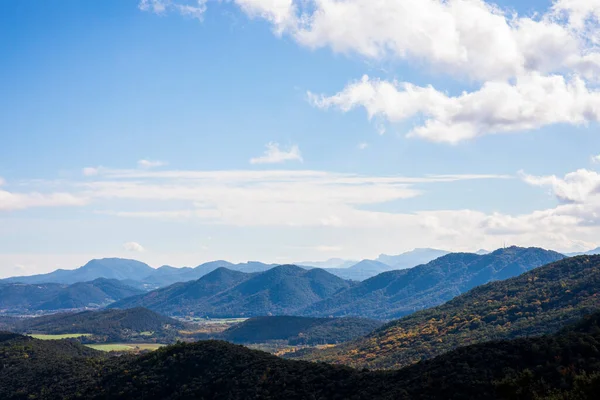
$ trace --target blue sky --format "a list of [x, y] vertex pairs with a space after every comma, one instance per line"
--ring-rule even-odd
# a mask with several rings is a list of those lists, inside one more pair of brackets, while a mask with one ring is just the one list
[[0, 5], [0, 276], [77, 267], [92, 257], [117, 256], [141, 259], [153, 265], [194, 265], [213, 259], [289, 262], [334, 257], [360, 259], [424, 246], [466, 251], [512, 244], [550, 247], [561, 251], [587, 249], [600, 244], [596, 212], [600, 212], [598, 164], [593, 159], [600, 151], [597, 121], [600, 109], [597, 87], [600, 55], [596, 53], [600, 2], [534, 1], [487, 3], [478, 0], [450, 1], [380, 0], [370, 6], [367, 0], [321, 1], [263, 0], [199, 1], [155, 0], [51, 1], [7, 0]]

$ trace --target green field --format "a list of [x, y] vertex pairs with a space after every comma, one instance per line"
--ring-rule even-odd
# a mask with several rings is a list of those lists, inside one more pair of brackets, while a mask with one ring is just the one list
[[108, 352], [113, 351], [130, 351], [151, 350], [155, 350], [166, 345], [162, 344], [150, 343], [108, 343], [106, 344], [90, 344], [86, 346], [96, 350], [104, 351]]
[[72, 338], [76, 338], [84, 336], [92, 336], [91, 334], [76, 333], [72, 334], [59, 334], [55, 335], [41, 334], [34, 334], [28, 335], [36, 339], [45, 340], [58, 340]]

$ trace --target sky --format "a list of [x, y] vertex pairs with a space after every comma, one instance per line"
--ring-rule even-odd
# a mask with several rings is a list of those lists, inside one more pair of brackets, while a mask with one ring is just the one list
[[4, 0], [0, 10], [0, 277], [76, 268], [94, 257], [130, 257], [153, 265], [194, 266], [213, 259], [283, 263], [333, 258], [362, 259], [427, 247], [458, 251], [491, 250], [505, 245], [537, 246], [566, 252], [588, 250], [600, 245], [600, 88], [600, 0], [505, 0], [496, 3], [477, 0], [70, 0], [57, 1]]

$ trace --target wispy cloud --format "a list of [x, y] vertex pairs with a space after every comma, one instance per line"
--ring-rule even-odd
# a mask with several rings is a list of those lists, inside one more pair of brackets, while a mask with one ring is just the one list
[[364, 142], [357, 144], [357, 148], [360, 150], [364, 150], [368, 147], [368, 143]]
[[206, 5], [207, 0], [197, 0], [185, 2], [186, 1], [162, 0], [141, 0], [138, 5], [138, 8], [143, 11], [148, 11], [159, 15], [163, 15], [169, 11], [175, 11], [180, 13], [181, 15], [191, 17], [202, 21], [207, 8]]
[[156, 168], [159, 167], [168, 165], [168, 163], [163, 161], [142, 159], [137, 162], [139, 168], [146, 169]]
[[296, 161], [303, 162], [302, 156], [298, 146], [294, 145], [290, 146], [287, 150], [280, 148], [280, 144], [271, 142], [266, 145], [266, 150], [262, 156], [250, 159], [250, 164], [267, 164], [282, 163], [288, 161]]

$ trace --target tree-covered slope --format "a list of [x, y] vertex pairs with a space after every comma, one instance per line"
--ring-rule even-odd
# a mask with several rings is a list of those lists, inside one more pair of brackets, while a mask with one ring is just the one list
[[595, 314], [571, 328], [550, 336], [491, 342], [460, 348], [438, 357], [398, 371], [379, 371], [357, 370], [346, 367], [286, 360], [241, 346], [217, 341], [209, 341], [169, 346], [139, 357], [127, 356], [108, 358], [101, 354], [67, 341], [41, 341], [8, 333], [0, 333], [0, 399], [131, 399], [294, 399], [553, 399], [572, 400], [595, 399], [600, 388], [600, 314]]
[[373, 368], [395, 368], [410, 365], [421, 360], [431, 358], [457, 347], [486, 341], [551, 333], [600, 307], [600, 256], [582, 256], [565, 259], [536, 269], [509, 280], [494, 282], [478, 287], [440, 306], [419, 312], [390, 323], [362, 339], [333, 348], [302, 355], [306, 359]]
[[193, 313], [199, 316], [222, 317], [245, 317], [289, 314], [330, 296], [341, 290], [351, 287], [351, 283], [320, 269], [306, 270], [296, 266], [287, 265], [275, 267], [262, 273], [248, 274], [223, 268], [219, 268], [196, 281], [177, 284], [112, 304], [110, 308], [124, 308], [141, 306], [170, 315], [187, 315]]
[[117, 280], [100, 278], [93, 281], [77, 283], [70, 285], [52, 283], [36, 284], [5, 283], [0, 285], [0, 310], [15, 312], [22, 312], [44, 310], [44, 311], [82, 308], [86, 307], [97, 308], [108, 304], [120, 299], [142, 293], [142, 291], [129, 286]]
[[185, 315], [200, 310], [204, 303], [210, 298], [251, 278], [254, 275], [228, 269], [223, 267], [219, 267], [197, 280], [189, 282], [177, 283], [170, 286], [139, 295], [131, 297], [115, 303], [110, 306], [112, 308], [120, 308], [145, 307], [161, 313], [177, 315]]
[[251, 318], [224, 331], [219, 338], [236, 343], [263, 343], [275, 340], [284, 341], [291, 345], [309, 345], [341, 343], [365, 335], [382, 325], [379, 321], [360, 318], [313, 318], [289, 316], [274, 316], [270, 317], [259, 317]]
[[512, 247], [497, 250], [489, 254], [481, 255], [466, 253], [452, 253], [433, 260], [427, 264], [408, 269], [386, 272], [364, 281], [356, 286], [317, 303], [311, 305], [301, 312], [303, 316], [346, 316], [350, 315], [380, 319], [388, 319], [397, 318], [419, 310], [441, 304], [477, 286], [491, 281], [507, 279], [548, 263], [562, 259], [564, 256], [555, 252], [537, 248], [527, 248]]
[[76, 313], [62, 313], [33, 318], [19, 320], [15, 325], [15, 329], [20, 332], [53, 334], [76, 333], [88, 333], [98, 335], [113, 335], [122, 331], [153, 332], [174, 329], [183, 329], [186, 325], [176, 320], [156, 313], [150, 310], [142, 308], [135, 308], [124, 310], [115, 310], [87, 311]]
[[218, 317], [280, 315], [293, 314], [299, 310], [328, 297], [340, 291], [351, 287], [351, 283], [320, 269], [306, 270], [300, 267], [291, 265], [282, 265], [259, 274], [228, 290], [223, 292], [211, 299], [207, 307], [204, 311], [207, 315]]

